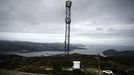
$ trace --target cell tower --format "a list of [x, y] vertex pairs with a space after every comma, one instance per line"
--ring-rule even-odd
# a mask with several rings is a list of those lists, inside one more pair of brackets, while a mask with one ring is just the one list
[[63, 43], [65, 43], [64, 47], [65, 53], [68, 57], [70, 49], [70, 31], [71, 17], [71, 9], [72, 1], [68, 0], [66, 2], [66, 6], [65, 4], [66, 8], [66, 12], [65, 10], [66, 15], [65, 22], [66, 23], [65, 30], [65, 42]]

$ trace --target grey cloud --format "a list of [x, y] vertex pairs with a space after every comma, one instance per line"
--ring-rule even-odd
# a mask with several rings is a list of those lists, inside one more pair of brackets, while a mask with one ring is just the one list
[[[114, 36], [123, 37], [134, 37], [133, 34], [133, 32], [134, 30], [132, 25], [134, 24], [134, 1], [132, 0], [71, 0], [73, 1], [72, 10], [72, 17], [71, 32], [73, 35], [88, 36], [105, 36], [116, 37]], [[0, 0], [0, 32], [4, 32], [33, 33], [55, 34], [62, 34], [64, 33], [64, 29], [65, 23], [64, 25], [65, 13], [65, 1], [63, 0]], [[84, 22], [90, 22], [85, 24]], [[111, 26], [115, 25], [114, 26], [114, 27]]]
[[95, 29], [99, 31], [104, 30], [103, 28], [97, 28]]

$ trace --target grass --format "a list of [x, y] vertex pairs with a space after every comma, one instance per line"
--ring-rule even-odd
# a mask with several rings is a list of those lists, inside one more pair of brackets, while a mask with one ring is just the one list
[[[25, 57], [25, 60], [24, 57], [18, 56], [11, 56], [13, 55], [7, 56], [1, 56], [0, 59], [0, 68], [8, 69], [13, 70], [15, 70], [23, 72], [37, 73], [42, 74], [59, 75], [78, 75], [76, 74], [81, 75], [96, 75], [97, 73], [98, 62], [95, 55], [83, 55], [78, 54], [74, 54], [70, 55], [70, 60], [66, 60], [68, 59], [62, 56], [57, 56], [41, 57]], [[131, 66], [126, 65], [127, 60], [125, 63], [120, 61], [119, 58], [117, 60], [115, 57], [111, 58], [105, 57], [101, 57], [101, 62], [100, 60], [101, 66], [100, 64], [102, 70], [103, 69], [110, 69], [114, 71], [115, 72], [123, 72], [125, 68], [127, 68]], [[81, 68], [83, 69], [79, 70], [73, 70], [72, 68], [73, 64], [72, 60], [77, 60], [81, 61]], [[131, 67], [132, 67], [134, 67], [132, 64]], [[129, 62], [128, 63], [129, 65]]]

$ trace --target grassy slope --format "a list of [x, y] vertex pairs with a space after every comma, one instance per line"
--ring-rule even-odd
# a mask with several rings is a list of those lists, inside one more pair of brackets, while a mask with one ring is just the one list
[[[74, 54], [70, 55], [70, 56], [69, 60], [66, 59], [69, 59], [65, 57], [60, 55], [55, 56], [43, 57], [30, 57], [32, 58], [18, 56], [14, 55], [2, 56], [1, 54], [0, 59], [0, 67], [6, 69], [21, 71], [25, 72], [40, 73], [45, 74], [43, 73], [47, 74], [46, 73], [54, 75], [56, 74], [60, 75], [61, 73], [61, 75], [65, 74], [69, 75], [73, 74], [74, 75], [78, 73], [82, 75], [87, 75], [85, 74], [90, 75], [88, 74], [93, 75], [95, 75], [97, 71], [98, 63], [98, 62], [95, 55], [83, 55], [77, 54]], [[118, 73], [124, 72], [125, 69], [132, 67], [134, 67], [134, 65], [129, 61], [125, 61], [126, 59], [119, 58], [115, 57], [101, 57], [101, 69], [111, 69], [115, 72], [120, 72]], [[79, 70], [75, 70], [71, 71], [63, 70], [63, 68], [67, 68], [65, 69], [71, 68], [73, 64], [72, 61], [75, 60], [80, 60], [81, 62], [81, 68], [83, 69]], [[55, 69], [53, 70], [46, 70], [46, 69], [50, 68], [48, 69]], [[94, 73], [93, 71], [94, 69]]]

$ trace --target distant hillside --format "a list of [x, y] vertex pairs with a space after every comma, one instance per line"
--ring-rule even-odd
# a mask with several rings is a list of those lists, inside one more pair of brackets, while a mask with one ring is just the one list
[[[28, 42], [14, 41], [2, 41], [1, 39], [0, 44], [0, 54], [6, 53], [6, 54], [10, 53], [8, 54], [16, 52], [21, 53], [35, 52], [40, 51], [63, 51], [64, 47], [64, 44], [62, 43], [38, 43]], [[84, 49], [84, 45], [78, 44], [74, 44], [72, 45], [71, 46], [71, 50], [78, 49]]]
[[134, 56], [134, 51], [117, 51], [113, 49], [110, 49], [105, 51], [102, 53], [106, 56]]

